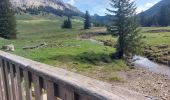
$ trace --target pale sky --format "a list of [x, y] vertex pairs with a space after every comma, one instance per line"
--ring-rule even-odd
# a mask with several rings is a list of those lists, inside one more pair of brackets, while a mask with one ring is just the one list
[[[107, 8], [111, 7], [110, 6], [109, 4], [110, 0], [64, 0], [64, 2], [66, 2], [78, 8], [79, 9], [84, 12], [87, 10], [89, 11], [92, 16], [94, 14], [105, 15], [105, 13], [107, 13], [106, 7]], [[159, 2], [161, 0], [135, 0], [135, 1], [137, 5], [137, 9], [138, 7], [137, 11], [138, 13], [142, 11], [144, 11], [148, 9], [154, 5], [155, 4]]]

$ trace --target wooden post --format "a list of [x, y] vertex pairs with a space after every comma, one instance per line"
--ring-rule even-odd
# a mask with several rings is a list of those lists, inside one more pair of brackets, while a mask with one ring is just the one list
[[35, 75], [33, 75], [33, 79], [35, 92], [35, 100], [43, 100], [43, 96], [42, 89], [43, 88], [40, 83], [39, 76]]
[[[2, 81], [3, 81], [1, 77], [2, 76], [1, 69], [0, 70], [0, 100], [3, 100], [3, 94], [4, 96], [3, 92]], [[0, 63], [0, 69], [2, 65], [2, 64], [1, 60]]]
[[56, 96], [55, 98], [55, 94], [54, 91], [55, 93], [54, 88], [54, 83], [50, 81], [45, 80], [46, 87], [47, 93], [47, 100], [55, 100]]
[[22, 81], [21, 77], [22, 79], [19, 66], [14, 67], [16, 68], [16, 72], [17, 80], [17, 98], [18, 96], [17, 100], [23, 100], [22, 87]]
[[2, 86], [3, 90], [2, 88], [3, 96], [3, 100], [9, 100], [7, 87], [6, 78], [4, 66], [4, 63], [2, 59], [0, 59], [1, 66], [0, 67], [0, 71], [2, 72], [0, 72], [2, 76], [1, 75], [2, 82]]
[[14, 67], [11, 63], [10, 66], [10, 70], [11, 84], [12, 93], [13, 95], [12, 94], [13, 100], [17, 100], [16, 97], [16, 91], [17, 93], [16, 89], [16, 85], [15, 78], [16, 80], [14, 69]]
[[13, 100], [13, 94], [11, 84], [10, 80], [11, 82], [11, 80], [9, 72], [10, 72], [9, 69], [9, 62], [5, 61], [4, 62], [5, 67], [4, 65], [5, 69], [6, 81], [6, 82], [8, 94], [9, 100]]
[[26, 100], [32, 100], [32, 94], [31, 85], [31, 80], [30, 79], [31, 75], [30, 77], [28, 71], [24, 71], [24, 76], [25, 84], [26, 96]]
[[59, 87], [59, 95], [62, 100], [75, 100], [74, 97], [74, 92], [61, 85]]

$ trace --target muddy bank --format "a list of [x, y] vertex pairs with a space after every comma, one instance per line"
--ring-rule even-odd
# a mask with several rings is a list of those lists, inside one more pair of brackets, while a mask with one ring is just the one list
[[156, 46], [146, 46], [144, 52], [145, 57], [146, 57], [151, 60], [162, 64], [169, 65], [170, 67], [170, 45], [160, 45]]

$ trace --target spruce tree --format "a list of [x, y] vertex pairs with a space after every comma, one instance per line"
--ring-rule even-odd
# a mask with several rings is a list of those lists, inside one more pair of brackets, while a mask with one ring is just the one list
[[16, 37], [16, 25], [15, 14], [13, 10], [12, 11], [12, 7], [9, 1], [10, 0], [1, 0], [0, 3], [0, 36], [7, 39], [15, 39]]
[[70, 28], [72, 28], [72, 23], [70, 17], [68, 17], [68, 28], [72, 29]]
[[67, 20], [64, 20], [64, 22], [62, 26], [62, 28], [66, 28], [71, 29], [72, 27], [72, 23], [70, 18], [69, 16]]
[[87, 10], [85, 15], [84, 19], [85, 17], [84, 24], [84, 29], [89, 29], [91, 27], [90, 16], [88, 11]]
[[108, 9], [109, 12], [115, 17], [113, 23], [113, 29], [111, 30], [115, 30], [113, 34], [118, 34], [117, 49], [117, 51], [114, 57], [118, 58], [118, 59], [135, 55], [136, 54], [140, 53], [142, 44], [142, 35], [140, 34], [140, 30], [137, 23], [136, 14], [136, 10], [135, 3], [133, 1], [129, 0], [111, 0], [111, 5], [113, 9]]

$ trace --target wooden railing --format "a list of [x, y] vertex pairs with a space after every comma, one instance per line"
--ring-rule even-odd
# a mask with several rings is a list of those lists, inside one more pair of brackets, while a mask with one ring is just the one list
[[117, 87], [113, 87], [109, 84], [102, 82], [80, 75], [67, 71], [63, 69], [57, 68], [33, 61], [20, 57], [7, 53], [0, 51], [0, 100], [146, 100], [146, 98], [142, 95], [126, 90]]

